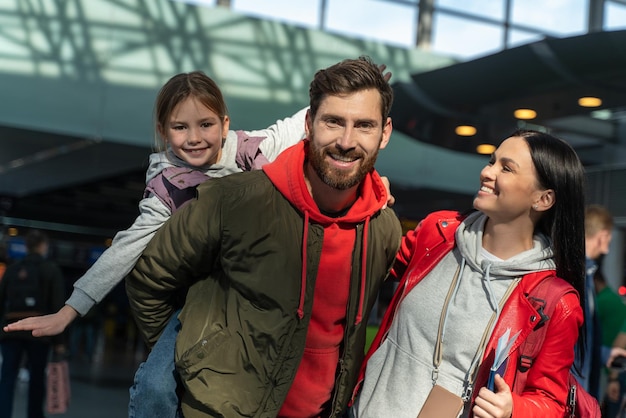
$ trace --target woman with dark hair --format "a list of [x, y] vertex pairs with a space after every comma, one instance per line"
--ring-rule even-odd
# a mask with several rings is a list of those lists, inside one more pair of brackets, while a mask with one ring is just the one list
[[[568, 379], [575, 355], [574, 350], [584, 317], [580, 300], [584, 300], [584, 169], [575, 152], [567, 143], [546, 133], [525, 130], [515, 132], [500, 145], [480, 174], [480, 187], [472, 204], [476, 210], [468, 215], [447, 211], [431, 213], [404, 239], [391, 275], [401, 281], [364, 364], [351, 413], [356, 417], [415, 417], [434, 407], [438, 417], [564, 417], [569, 387]], [[544, 281], [547, 290], [565, 289], [549, 319], [543, 325], [548, 328], [541, 349], [523, 379], [516, 379], [519, 362], [525, 360], [519, 350], [543, 316], [529, 300], [533, 289]], [[504, 350], [506, 359], [498, 372], [491, 373], [498, 342], [508, 340], [515, 341], [509, 350]], [[444, 406], [454, 406], [447, 416], [443, 411]]]

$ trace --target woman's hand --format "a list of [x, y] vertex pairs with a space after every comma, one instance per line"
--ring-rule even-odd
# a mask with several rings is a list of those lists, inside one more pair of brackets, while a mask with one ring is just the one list
[[65, 329], [78, 315], [77, 311], [65, 304], [57, 313], [46, 315], [26, 318], [13, 323], [9, 324], [2, 329], [6, 332], [19, 331], [32, 331], [32, 335], [35, 337], [52, 336], [62, 333]]
[[485, 387], [481, 388], [475, 400], [474, 406], [472, 410], [475, 418], [508, 418], [512, 417], [513, 400], [510, 388], [500, 375], [495, 375], [495, 393]]

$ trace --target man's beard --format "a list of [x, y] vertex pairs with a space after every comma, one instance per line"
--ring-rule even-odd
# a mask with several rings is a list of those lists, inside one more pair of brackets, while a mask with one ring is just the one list
[[[307, 141], [309, 149], [308, 155], [309, 163], [323, 183], [337, 190], [347, 190], [361, 183], [367, 174], [373, 169], [378, 153], [378, 148], [373, 154], [369, 156], [362, 152], [356, 150], [344, 151], [335, 147], [319, 148], [314, 141], [314, 133], [311, 131], [309, 135], [309, 141]], [[325, 158], [329, 154], [353, 160], [360, 159], [359, 165], [356, 171], [352, 168], [343, 170], [331, 165]]]

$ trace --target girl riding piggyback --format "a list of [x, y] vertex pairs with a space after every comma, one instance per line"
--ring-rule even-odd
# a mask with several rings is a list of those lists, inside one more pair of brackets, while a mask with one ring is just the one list
[[[140, 214], [128, 229], [117, 233], [111, 245], [96, 262], [74, 285], [74, 290], [62, 309], [54, 314], [24, 319], [5, 327], [5, 331], [31, 330], [34, 337], [60, 334], [78, 315], [84, 315], [126, 277], [153, 236], [175, 211], [195, 196], [196, 185], [211, 178], [260, 168], [264, 164], [275, 159], [279, 153], [303, 139], [306, 109], [263, 130], [247, 132], [229, 130], [230, 121], [221, 91], [213, 80], [200, 71], [175, 75], [162, 87], [156, 98], [154, 115], [159, 152], [151, 154], [146, 176], [147, 187], [139, 204]], [[178, 409], [177, 385], [174, 363], [174, 344], [179, 325], [176, 313], [135, 375], [135, 383], [131, 389], [129, 417], [175, 417]], [[140, 397], [141, 408], [134, 407]]]

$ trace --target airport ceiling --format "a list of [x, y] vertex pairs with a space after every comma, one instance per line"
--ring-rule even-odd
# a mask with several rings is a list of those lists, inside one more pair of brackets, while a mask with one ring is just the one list
[[[485, 57], [439, 69], [414, 75], [411, 82], [394, 85], [396, 96], [392, 113], [395, 128], [416, 139], [458, 151], [475, 153], [477, 145], [487, 142], [496, 145], [517, 126], [545, 128], [569, 141], [576, 149], [585, 165], [623, 163], [626, 140], [626, 31], [598, 32], [570, 38], [551, 38], [507, 50]], [[601, 111], [578, 106], [578, 98], [587, 96], [602, 98]], [[514, 110], [521, 108], [533, 109], [538, 114], [536, 118], [521, 124], [513, 115]], [[471, 125], [477, 128], [476, 136], [463, 138], [453, 133], [457, 125]]]
[[0, 155], [0, 216], [4, 217], [2, 224], [15, 226], [41, 228], [71, 239], [100, 240], [104, 237], [112, 237], [116, 231], [128, 228], [138, 214], [138, 204], [145, 186], [145, 174], [150, 148], [107, 141], [99, 141], [9, 127], [0, 127], [0, 149], [7, 150]]
[[[514, 108], [529, 108], [537, 110], [537, 118], [526, 123], [528, 127], [545, 127], [572, 143], [586, 165], [614, 164], [626, 162], [626, 31], [593, 33], [573, 38], [547, 39], [460, 64], [413, 75], [411, 83], [394, 83], [396, 98], [392, 112], [394, 128], [418, 140], [459, 151], [473, 153], [478, 142], [499, 143], [518, 123], [511, 114]], [[0, 156], [0, 216], [4, 216], [4, 225], [32, 226], [78, 234], [94, 238], [112, 236], [115, 231], [127, 228], [138, 214], [137, 204], [142, 195], [149, 148], [104, 141], [85, 140], [9, 127], [0, 127], [0, 143], [7, 152]], [[404, 190], [391, 188], [402, 207], [401, 217], [417, 219], [433, 209], [468, 209], [472, 196], [431, 190]], [[597, 118], [590, 110], [579, 107], [576, 102], [580, 96], [602, 97], [603, 119]], [[472, 124], [478, 128], [477, 136], [470, 138], [461, 138], [452, 133], [457, 124]]]

